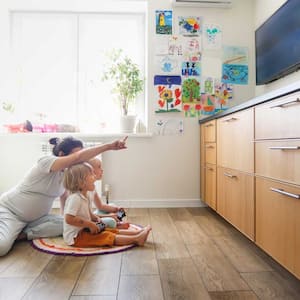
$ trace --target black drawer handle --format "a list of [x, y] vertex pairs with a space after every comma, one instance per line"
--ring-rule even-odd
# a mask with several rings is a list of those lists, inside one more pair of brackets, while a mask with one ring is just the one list
[[298, 98], [295, 100], [287, 101], [287, 102], [280, 104], [269, 107], [271, 108], [275, 108], [280, 107], [278, 108], [283, 108], [288, 105], [291, 104], [296, 103], [294, 104], [299, 103], [300, 103], [300, 99]]
[[233, 175], [229, 173], [224, 172], [224, 176], [231, 178], [237, 178], [237, 176], [235, 175]]
[[224, 122], [230, 122], [238, 120], [238, 118], [234, 117], [229, 118], [222, 121]]
[[215, 170], [211, 167], [207, 167], [207, 170], [212, 171], [213, 171]]
[[300, 148], [300, 146], [273, 146], [268, 148], [271, 150], [299, 150]]
[[300, 195], [299, 194], [295, 194], [287, 192], [282, 189], [270, 188], [271, 191], [279, 193], [286, 196], [298, 199], [300, 199]]

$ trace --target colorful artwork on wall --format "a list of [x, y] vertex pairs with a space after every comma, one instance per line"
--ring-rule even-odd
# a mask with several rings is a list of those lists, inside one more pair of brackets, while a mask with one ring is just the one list
[[183, 54], [182, 40], [177, 36], [174, 35], [170, 37], [168, 43], [168, 54], [174, 56], [182, 56]]
[[225, 83], [241, 84], [245, 85], [248, 84], [248, 65], [241, 65], [227, 64], [223, 64], [222, 69], [222, 81]]
[[215, 110], [216, 112], [221, 111], [222, 111], [229, 108], [229, 101], [233, 99], [233, 86], [234, 85], [221, 82], [221, 80], [215, 80], [214, 89], [214, 93], [216, 100], [216, 105]]
[[204, 24], [203, 27], [203, 48], [206, 49], [221, 49], [222, 45], [222, 32], [220, 26], [215, 24]]
[[156, 74], [165, 75], [175, 74], [179, 74], [180, 72], [180, 62], [175, 58], [171, 56], [167, 55], [163, 56], [156, 56], [155, 59]]
[[168, 35], [172, 34], [172, 11], [170, 10], [156, 10], [156, 33], [159, 34], [168, 34]]
[[202, 107], [200, 102], [201, 98], [200, 85], [201, 87], [200, 81], [200, 77], [188, 77], [183, 79], [182, 84], [182, 100], [185, 117], [199, 117], [201, 113], [201, 107]]
[[182, 107], [181, 92], [182, 94], [181, 85], [181, 76], [167, 76], [155, 75], [154, 78], [154, 84], [156, 91], [157, 99], [156, 104], [156, 108], [155, 112], [157, 113], [174, 112], [178, 112], [182, 111]]
[[155, 125], [155, 131], [154, 133], [158, 135], [180, 135], [184, 133], [184, 122], [182, 118], [170, 118], [166, 119], [157, 119]]
[[182, 37], [182, 44], [183, 56], [183, 60], [192, 62], [196, 62], [201, 60], [201, 51], [202, 47], [201, 43], [201, 39], [197, 37]]
[[181, 75], [184, 76], [200, 76], [201, 74], [201, 69], [200, 62], [193, 62], [185, 61], [181, 63]]
[[222, 77], [222, 82], [226, 83], [239, 84], [248, 84], [248, 48], [244, 47], [224, 46], [223, 49], [223, 54]]
[[214, 93], [214, 78], [210, 77], [203, 77], [202, 80], [201, 87], [201, 91], [202, 93], [209, 94], [213, 95]]
[[181, 17], [183, 16], [179, 17], [178, 18], [179, 32], [181, 35], [188, 36], [199, 36], [202, 30], [201, 22], [201, 18], [199, 17]]

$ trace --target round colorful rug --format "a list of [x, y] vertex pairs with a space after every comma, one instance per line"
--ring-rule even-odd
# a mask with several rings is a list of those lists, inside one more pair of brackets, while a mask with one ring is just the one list
[[[86, 248], [80, 248], [66, 245], [64, 241], [62, 236], [58, 237], [42, 238], [32, 240], [31, 243], [32, 247], [40, 251], [51, 254], [58, 255], [86, 256], [97, 255], [109, 254], [118, 252], [125, 251], [134, 247], [134, 244], [123, 246], [104, 247]], [[130, 227], [136, 229], [140, 229], [140, 226], [132, 224], [130, 224]]]

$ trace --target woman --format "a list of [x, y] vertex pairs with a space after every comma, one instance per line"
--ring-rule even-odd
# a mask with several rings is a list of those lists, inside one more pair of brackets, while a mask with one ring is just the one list
[[64, 169], [74, 164], [87, 161], [103, 152], [110, 150], [119, 150], [127, 148], [125, 144], [127, 137], [123, 140], [83, 149], [83, 142], [72, 137], [68, 137], [61, 140], [57, 138], [50, 139], [50, 144], [54, 145], [53, 150], [53, 155], [41, 157], [38, 161], [18, 185], [0, 196], [0, 257], [8, 253], [16, 239], [21, 236], [30, 240], [35, 238], [57, 236], [62, 235], [63, 229], [63, 220], [62, 216], [49, 214], [54, 200], [59, 196], [63, 206], [67, 195], [62, 184]]

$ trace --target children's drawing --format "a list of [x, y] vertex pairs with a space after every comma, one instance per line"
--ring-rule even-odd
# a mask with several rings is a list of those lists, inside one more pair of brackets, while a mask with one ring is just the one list
[[206, 49], [221, 49], [222, 43], [222, 32], [219, 26], [215, 24], [204, 24], [203, 27], [203, 48]]
[[214, 93], [214, 78], [210, 77], [204, 77], [202, 78], [201, 87], [201, 92], [206, 94], [210, 94], [213, 95]]
[[223, 55], [222, 78], [222, 82], [226, 83], [239, 84], [248, 84], [248, 48], [244, 47], [224, 46], [223, 49]]
[[244, 47], [228, 46], [224, 46], [223, 49], [223, 64], [245, 65], [248, 64], [248, 48]]
[[158, 135], [180, 135], [184, 133], [184, 124], [183, 119], [179, 118], [173, 118], [171, 119], [160, 119], [156, 120], [156, 129], [155, 133]]
[[183, 108], [185, 117], [200, 117], [202, 112], [201, 110], [202, 108], [201, 103], [194, 104], [188, 103], [187, 104], [183, 104]]
[[186, 61], [196, 62], [201, 60], [201, 43], [199, 38], [195, 37], [184, 37], [182, 38], [183, 48], [183, 59]]
[[202, 107], [201, 107], [203, 116], [204, 115], [211, 115], [215, 113], [216, 101], [216, 99], [214, 95], [203, 93], [201, 96], [201, 103]]
[[156, 10], [156, 33], [159, 34], [172, 34], [172, 11], [170, 10]]
[[178, 60], [171, 56], [167, 55], [163, 56], [156, 56], [155, 59], [156, 74], [166, 75], [175, 74], [179, 74], [180, 70], [180, 64]]
[[184, 61], [186, 62], [182, 62], [181, 67], [181, 75], [184, 76], [199, 76], [201, 75], [201, 71], [200, 62], [194, 62]]
[[179, 17], [178, 20], [179, 28], [179, 32], [181, 35], [190, 36], [199, 36], [200, 33], [202, 29], [201, 26], [201, 18], [199, 17]]
[[200, 78], [192, 77], [187, 77], [189, 78], [184, 78], [182, 84], [182, 102], [185, 103], [195, 103], [199, 101], [200, 101]]
[[169, 40], [168, 47], [168, 54], [174, 56], [182, 56], [183, 54], [182, 40], [177, 36], [171, 36]]
[[222, 81], [223, 83], [242, 84], [248, 84], [248, 65], [241, 65], [227, 64], [223, 64], [222, 69]]
[[200, 78], [198, 77], [188, 77], [183, 79], [182, 86], [182, 96], [183, 108], [186, 117], [199, 117], [201, 113], [201, 107], [202, 107], [200, 102], [201, 98], [200, 87]]
[[156, 113], [171, 112], [178, 112], [182, 111], [181, 88], [181, 76], [164, 76], [156, 75], [154, 78], [154, 85], [156, 90], [157, 96], [157, 107], [155, 111]]
[[216, 79], [214, 89], [215, 87], [215, 93], [214, 93], [216, 100], [216, 106], [215, 108], [216, 112], [221, 111], [222, 111], [229, 108], [229, 101], [233, 99], [233, 85], [231, 84], [224, 83], [219, 80]]

